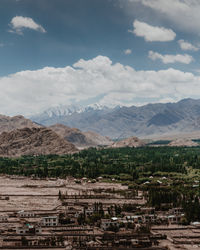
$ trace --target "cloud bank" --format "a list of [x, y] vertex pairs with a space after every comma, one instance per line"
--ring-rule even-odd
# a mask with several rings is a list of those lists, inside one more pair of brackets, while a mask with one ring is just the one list
[[98, 56], [90, 60], [81, 59], [72, 66], [67, 66], [63, 68], [46, 67], [35, 71], [23, 71], [4, 77], [0, 77], [0, 113], [10, 115], [20, 114], [29, 115], [37, 113], [54, 106], [59, 105], [68, 105], [78, 103], [101, 96], [99, 103], [104, 105], [111, 106], [119, 104], [122, 105], [144, 104], [150, 102], [168, 100], [178, 100], [188, 96], [196, 98], [200, 96], [200, 77], [191, 73], [184, 72], [171, 68], [166, 70], [154, 71], [137, 71], [133, 68], [129, 66], [125, 66], [119, 63], [113, 64], [109, 58], [104, 56]]

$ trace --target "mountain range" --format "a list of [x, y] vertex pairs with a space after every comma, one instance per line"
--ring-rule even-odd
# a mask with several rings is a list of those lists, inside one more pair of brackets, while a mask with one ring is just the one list
[[37, 123], [47, 126], [53, 125], [57, 123], [66, 125], [67, 126], [77, 128], [82, 131], [91, 131], [114, 139], [125, 138], [135, 136], [145, 138], [152, 138], [156, 136], [164, 136], [182, 133], [188, 133], [198, 131], [200, 130], [200, 100], [195, 100], [190, 98], [188, 99], [184, 99], [176, 103], [168, 103], [164, 104], [160, 103], [147, 105], [139, 107], [134, 106], [128, 107], [123, 107], [107, 108], [109, 107], [95, 105], [80, 109], [69, 109], [66, 107], [60, 106], [60, 112], [58, 107], [44, 112], [38, 115], [31, 117], [31, 120]]
[[75, 128], [70, 128], [66, 126], [61, 124], [57, 124], [50, 127], [46, 127], [38, 124], [32, 121], [21, 116], [16, 116], [12, 117], [0, 115], [0, 156], [9, 157], [15, 157], [23, 155], [37, 155], [58, 154], [58, 155], [71, 153], [78, 152], [78, 150], [90, 147], [105, 146], [110, 145], [113, 143], [110, 139], [97, 134], [93, 132], [82, 132]]
[[[59, 154], [65, 154], [77, 152], [82, 149], [90, 147], [108, 146], [109, 147], [141, 147], [151, 140], [147, 138], [153, 138], [169, 140], [169, 146], [198, 146], [198, 142], [192, 139], [200, 139], [200, 100], [185, 99], [176, 103], [158, 104], [149, 104], [142, 107], [116, 107], [112, 109], [96, 105], [80, 109], [74, 108], [69, 110], [65, 107], [61, 111], [57, 108], [34, 117], [33, 121], [27, 119], [20, 115], [11, 117], [0, 115], [0, 156], [5, 156], [14, 157], [22, 155]], [[114, 143], [107, 135], [117, 139]], [[148, 140], [141, 140], [137, 137], [145, 138]], [[72, 127], [67, 126], [63, 124], [70, 124]]]

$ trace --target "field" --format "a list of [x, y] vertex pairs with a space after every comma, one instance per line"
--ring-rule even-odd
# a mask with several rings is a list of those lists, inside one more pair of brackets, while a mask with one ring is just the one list
[[[116, 189], [125, 190], [128, 188], [117, 183], [84, 183], [83, 185], [75, 183], [73, 178], [69, 178], [66, 180], [56, 179], [58, 180], [34, 180], [27, 177], [23, 178], [17, 177], [11, 177], [0, 176], [0, 198], [1, 196], [0, 205], [0, 212], [10, 211], [31, 210], [44, 210], [44, 211], [57, 209], [55, 208], [60, 205], [58, 198], [59, 189], [63, 193], [67, 192], [69, 194], [78, 194], [84, 191], [91, 191], [94, 189]], [[3, 198], [9, 197], [8, 201]]]

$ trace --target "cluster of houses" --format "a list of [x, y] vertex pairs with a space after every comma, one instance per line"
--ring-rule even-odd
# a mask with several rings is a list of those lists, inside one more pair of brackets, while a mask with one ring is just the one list
[[[150, 208], [140, 207], [140, 215], [132, 213], [123, 212], [118, 216], [115, 210], [114, 204], [107, 204], [95, 202], [92, 203], [87, 200], [69, 200], [71, 201], [62, 200], [60, 207], [53, 211], [30, 211], [6, 212], [0, 214], [0, 233], [1, 231], [0, 247], [6, 248], [17, 247], [17, 249], [34, 246], [35, 247], [45, 247], [50, 246], [56, 249], [56, 248], [61, 247], [67, 249], [85, 249], [81, 247], [87, 247], [87, 249], [105, 249], [105, 247], [111, 248], [123, 245], [136, 246], [139, 244], [141, 246], [150, 246], [153, 242], [151, 233], [138, 235], [136, 232], [140, 225], [152, 223], [156, 223], [159, 217], [156, 213], [154, 208]], [[181, 209], [172, 211], [171, 216], [180, 216]], [[102, 215], [92, 223], [90, 219], [94, 217], [98, 212]], [[79, 220], [84, 217], [83, 221]], [[133, 225], [132, 228], [128, 226]]]
[[[88, 239], [90, 243], [87, 249], [94, 247], [94, 245], [98, 245], [98, 249], [105, 247], [105, 244], [110, 245], [115, 244], [116, 246], [126, 244], [134, 245], [149, 246], [153, 244], [151, 238], [152, 237], [150, 231], [147, 236], [141, 232], [140, 237], [130, 237], [130, 232], [133, 234], [140, 230], [141, 225], [151, 225], [166, 222], [170, 224], [179, 224], [181, 219], [184, 215], [181, 208], [170, 209], [166, 215], [160, 214], [155, 211], [155, 208], [141, 207], [138, 210], [139, 214], [135, 213], [123, 212], [117, 217], [114, 208], [112, 212], [116, 216], [109, 216], [108, 212], [103, 215], [97, 223], [91, 224], [86, 224], [86, 221], [80, 223], [79, 218], [84, 215], [86, 219], [90, 218], [97, 213], [97, 203], [90, 205], [86, 203], [69, 202], [64, 206], [63, 206], [56, 211], [52, 212], [26, 211], [23, 210], [16, 213], [11, 213], [8, 215], [0, 215], [0, 227], [2, 236], [5, 235], [0, 246], [5, 247], [17, 246], [21, 247], [26, 245], [31, 246], [47, 246], [52, 244], [56, 247], [60, 246], [68, 248], [67, 247], [76, 245], [76, 249], [81, 249], [83, 243], [83, 239]], [[127, 233], [112, 240], [112, 233], [120, 232], [120, 229]], [[78, 237], [79, 245], [74, 241], [74, 237]], [[110, 234], [109, 239], [105, 239], [105, 235]], [[105, 206], [101, 206], [101, 209], [105, 211]], [[8, 226], [6, 232], [5, 226], [5, 222]], [[52, 238], [52, 231], [53, 232], [54, 241]], [[66, 222], [66, 217], [69, 220]], [[94, 237], [96, 232], [97, 237]], [[162, 234], [160, 238], [164, 237]]]
[[[18, 212], [17, 211], [16, 217], [19, 218], [19, 226], [16, 227], [16, 234], [20, 235], [33, 234], [38, 234], [38, 235], [42, 233], [42, 227], [57, 227], [59, 223], [59, 219], [58, 215], [52, 215], [44, 216], [40, 217], [39, 214], [36, 213], [32, 211], [26, 211], [22, 210]], [[5, 217], [5, 218], [8, 223], [8, 217]], [[15, 214], [12, 215], [15, 216]]]
[[144, 213], [137, 215], [131, 213], [127, 213], [122, 217], [116, 218], [118, 217], [113, 217], [109, 219], [102, 219], [101, 222], [101, 228], [104, 230], [110, 230], [108, 229], [113, 227], [112, 226], [120, 227], [122, 225], [126, 226], [128, 223], [130, 226], [130, 223], [137, 226], [142, 224], [151, 225], [158, 225], [162, 224], [167, 225], [177, 225], [181, 223], [181, 220], [184, 216], [183, 209], [181, 208], [175, 208], [171, 209], [166, 213], [156, 213], [154, 208], [140, 208], [140, 211]]
[[[184, 216], [183, 208], [173, 208], [167, 211], [158, 211], [153, 207], [147, 207], [144, 193], [136, 193], [134, 197], [125, 198], [117, 193], [113, 192], [108, 193], [104, 192], [81, 192], [77, 194], [67, 194], [67, 190], [64, 190], [65, 195], [59, 192], [56, 198], [58, 206], [51, 210], [40, 208], [34, 210], [6, 211], [0, 213], [0, 248], [7, 249], [13, 248], [17, 249], [46, 248], [50, 247], [57, 249], [61, 248], [70, 250], [75, 249], [92, 249], [115, 249], [120, 248], [124, 249], [133, 248], [149, 248], [163, 250], [168, 248], [157, 245], [164, 239], [166, 239], [166, 235], [159, 233], [153, 233], [151, 227], [157, 225], [173, 226], [180, 225]], [[82, 182], [88, 181], [85, 177]], [[63, 183], [58, 184], [63, 186]]]
[[[42, 245], [42, 246], [49, 245], [51, 241], [51, 235], [48, 237], [45, 236], [46, 233], [48, 233], [48, 228], [58, 227], [59, 223], [59, 214], [52, 214], [49, 212], [41, 214], [39, 211], [26, 211], [22, 210], [17, 212], [5, 212], [0, 215], [0, 233], [1, 231], [0, 247], [11, 249], [9, 248], [13, 247], [19, 249], [23, 247], [37, 246]], [[47, 239], [48, 238], [48, 242]]]

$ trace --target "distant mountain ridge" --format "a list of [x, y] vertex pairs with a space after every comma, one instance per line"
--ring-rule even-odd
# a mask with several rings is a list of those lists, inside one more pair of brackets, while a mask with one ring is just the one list
[[82, 131], [93, 131], [104, 136], [107, 136], [111, 138], [127, 138], [132, 136], [143, 137], [147, 138], [156, 135], [166, 135], [176, 133], [188, 133], [200, 130], [200, 100], [189, 99], [184, 99], [176, 103], [165, 103], [150, 104], [140, 107], [133, 106], [129, 107], [118, 107], [114, 108], [98, 107], [100, 108], [89, 107], [79, 111], [71, 112], [70, 115], [66, 113], [62, 115], [61, 111], [57, 116], [54, 112], [50, 117], [47, 113], [31, 117], [32, 121], [48, 126], [58, 123], [60, 123], [70, 127], [74, 127], [79, 129]]
[[38, 116], [42, 118], [43, 119], [47, 119], [57, 117], [70, 116], [76, 113], [78, 114], [91, 111], [105, 110], [109, 110], [109, 108], [105, 106], [98, 104], [91, 104], [93, 105], [88, 105], [84, 107], [82, 107], [79, 105], [71, 105], [69, 106], [65, 105], [61, 105], [50, 108], [39, 114], [34, 115], [34, 116], [30, 118], [32, 119], [33, 121], [35, 116], [37, 118]]

